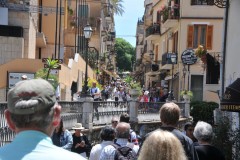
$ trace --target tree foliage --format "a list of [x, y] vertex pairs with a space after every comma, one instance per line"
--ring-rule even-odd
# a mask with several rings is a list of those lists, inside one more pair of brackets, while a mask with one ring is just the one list
[[232, 159], [236, 160], [240, 160], [240, 130], [239, 128], [233, 129], [232, 126], [234, 124], [231, 119], [227, 116], [225, 115], [220, 117], [218, 121], [214, 123], [214, 119], [213, 112], [216, 108], [218, 108], [219, 104], [212, 102], [197, 101], [193, 101], [190, 105], [191, 107], [191, 111], [190, 113], [193, 118], [194, 123], [196, 123], [199, 121], [204, 121], [212, 125], [213, 127], [214, 135], [212, 144], [223, 152], [225, 155], [226, 160], [232, 160]]
[[214, 117], [213, 113], [214, 109], [218, 107], [218, 104], [214, 102], [195, 101], [192, 101], [190, 105], [191, 110], [190, 113], [190, 114], [193, 118], [194, 123], [197, 123], [199, 121], [204, 121], [210, 124], [213, 124], [214, 122]]
[[233, 122], [226, 116], [222, 116], [220, 120], [214, 128], [214, 134], [213, 145], [219, 148], [225, 155], [226, 160], [232, 160], [232, 159], [236, 160], [240, 160], [240, 130], [239, 128], [233, 129], [232, 126]]
[[[35, 75], [35, 78], [39, 78], [46, 79], [47, 80], [48, 69], [47, 68], [43, 68], [43, 69], [38, 70]], [[48, 78], [48, 81], [52, 84], [55, 89], [57, 88], [58, 84], [58, 77], [56, 75], [49, 73]]]
[[41, 69], [36, 72], [35, 78], [42, 78], [47, 80], [52, 84], [55, 89], [57, 88], [58, 84], [58, 77], [56, 75], [52, 74], [51, 75], [51, 70], [58, 68], [60, 64], [58, 60], [53, 60], [55, 59], [48, 58], [46, 61], [47, 68], [45, 68]]
[[130, 43], [125, 40], [121, 38], [118, 38], [116, 39], [115, 50], [117, 54], [116, 60], [119, 71], [132, 71], [132, 64], [135, 58], [135, 49]]
[[120, 15], [122, 15], [124, 12], [124, 8], [122, 2], [123, 4], [123, 0], [111, 0], [112, 4], [112, 8], [115, 14]]

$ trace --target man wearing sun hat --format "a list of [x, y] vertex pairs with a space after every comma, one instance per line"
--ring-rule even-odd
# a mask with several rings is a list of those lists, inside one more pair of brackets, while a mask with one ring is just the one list
[[21, 78], [23, 80], [27, 80], [27, 75], [22, 75]]
[[82, 156], [86, 158], [89, 157], [91, 149], [91, 145], [86, 135], [83, 134], [82, 131], [84, 128], [81, 123], [77, 123], [71, 128], [75, 130], [75, 133], [72, 135], [73, 139], [73, 143], [71, 151], [82, 155]]
[[58, 125], [60, 121], [60, 117], [61, 107], [56, 102], [55, 92], [51, 84], [45, 80], [41, 79], [32, 79], [18, 82], [8, 93], [8, 107], [5, 111], [5, 117], [9, 127], [12, 130], [16, 133], [16, 137], [14, 138], [13, 142], [4, 146], [0, 150], [0, 160], [40, 160], [38, 159], [47, 160], [85, 160], [82, 156], [75, 154], [56, 146], [52, 144], [51, 136], [54, 130]]

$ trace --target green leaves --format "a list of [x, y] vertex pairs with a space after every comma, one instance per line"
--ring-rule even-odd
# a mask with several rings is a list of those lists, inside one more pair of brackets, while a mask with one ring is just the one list
[[214, 119], [213, 114], [213, 110], [216, 108], [218, 108], [218, 104], [214, 102], [195, 101], [193, 101], [192, 103], [191, 101], [190, 107], [191, 109], [190, 114], [193, 118], [194, 119], [194, 123], [197, 123], [199, 121], [204, 121], [208, 123], [213, 124]]
[[50, 72], [53, 68], [54, 69], [58, 68], [60, 64], [59, 65], [59, 61], [54, 59], [48, 58], [46, 61], [46, 68], [41, 69], [38, 71], [37, 72], [35, 77], [38, 78], [42, 78], [47, 80], [52, 84], [55, 89], [57, 88], [58, 84], [58, 77], [56, 75], [52, 74], [50, 74]]
[[60, 64], [59, 64], [58, 60], [53, 60], [55, 59], [48, 58], [46, 62], [46, 63], [48, 67], [47, 68], [51, 69], [55, 69], [59, 67]]
[[133, 58], [135, 55], [135, 48], [131, 46], [131, 44], [125, 40], [121, 38], [116, 38], [115, 50], [116, 50], [117, 55], [116, 59], [117, 63], [117, 65], [120, 71], [132, 71], [132, 60], [135, 58]]
[[112, 8], [115, 14], [120, 15], [122, 15], [124, 12], [124, 8], [122, 2], [123, 4], [123, 0], [111, 0], [112, 4]]

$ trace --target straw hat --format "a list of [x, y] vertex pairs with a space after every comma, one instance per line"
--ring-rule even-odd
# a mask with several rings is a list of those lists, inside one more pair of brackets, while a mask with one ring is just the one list
[[71, 128], [75, 130], [77, 129], [81, 130], [84, 129], [84, 128], [81, 123], [77, 123]]
[[26, 81], [27, 77], [26, 75], [22, 75], [21, 77], [24, 81], [25, 79]]

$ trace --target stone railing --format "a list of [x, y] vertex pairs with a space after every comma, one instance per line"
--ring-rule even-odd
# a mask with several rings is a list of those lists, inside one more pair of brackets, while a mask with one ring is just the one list
[[[74, 124], [78, 122], [83, 124], [86, 129], [91, 132], [100, 127], [107, 125], [111, 125], [111, 118], [114, 116], [119, 117], [123, 113], [128, 113], [130, 116], [130, 121], [134, 124], [139, 124], [147, 122], [160, 122], [159, 110], [164, 103], [160, 102], [152, 103], [153, 102], [145, 103], [134, 101], [121, 102], [107, 101], [93, 101], [93, 99], [89, 97], [90, 98], [85, 98], [78, 101], [58, 101], [62, 108], [61, 118], [62, 117], [64, 124], [64, 128], [71, 129]], [[0, 103], [0, 139], [1, 139], [0, 143], [0, 147], [7, 143], [11, 142], [15, 135], [8, 127], [4, 115], [4, 111], [7, 107], [7, 103]], [[177, 103], [181, 110], [181, 118], [189, 118], [190, 104], [185, 102], [183, 103]]]

